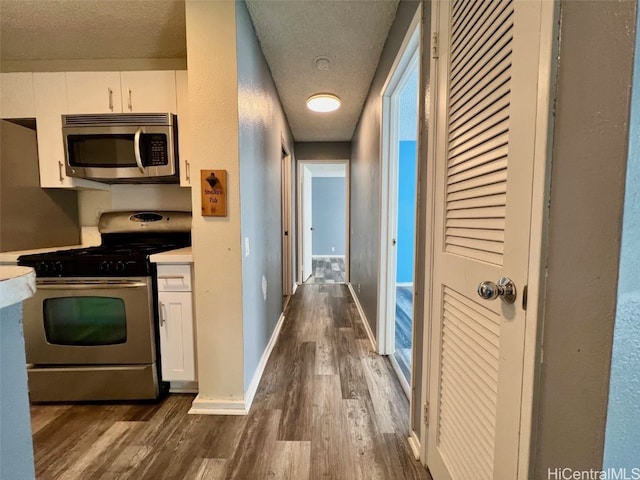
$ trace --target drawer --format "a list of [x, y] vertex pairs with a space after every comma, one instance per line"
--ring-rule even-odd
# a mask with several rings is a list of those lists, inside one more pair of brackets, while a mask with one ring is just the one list
[[192, 289], [191, 266], [187, 264], [158, 264], [157, 269], [158, 291], [191, 291]]

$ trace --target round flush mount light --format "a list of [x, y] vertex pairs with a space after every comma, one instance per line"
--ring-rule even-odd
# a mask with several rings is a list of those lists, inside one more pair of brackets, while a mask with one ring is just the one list
[[311, 110], [317, 112], [329, 112], [337, 110], [340, 107], [341, 103], [340, 99], [336, 95], [325, 93], [313, 95], [307, 99], [307, 107]]

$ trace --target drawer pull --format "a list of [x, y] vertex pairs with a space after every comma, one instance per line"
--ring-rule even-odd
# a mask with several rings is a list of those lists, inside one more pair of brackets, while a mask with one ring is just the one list
[[158, 276], [158, 279], [177, 279], [184, 280], [184, 275], [166, 275], [162, 276]]

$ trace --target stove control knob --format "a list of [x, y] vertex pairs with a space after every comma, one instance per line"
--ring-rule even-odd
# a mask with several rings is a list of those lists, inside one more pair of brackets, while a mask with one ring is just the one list
[[48, 262], [44, 261], [43, 260], [37, 267], [37, 271], [42, 274], [47, 273], [49, 272], [50, 266]]
[[107, 272], [109, 271], [111, 266], [109, 262], [107, 261], [102, 261], [99, 266], [101, 272]]
[[124, 262], [122, 261], [118, 261], [115, 265], [115, 267], [116, 271], [120, 272], [124, 272], [126, 267]]
[[53, 271], [57, 273], [62, 273], [63, 271], [63, 265], [60, 261], [56, 261], [54, 265], [53, 266]]

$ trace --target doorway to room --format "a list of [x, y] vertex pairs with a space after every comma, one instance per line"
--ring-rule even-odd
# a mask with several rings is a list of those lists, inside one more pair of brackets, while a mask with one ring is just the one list
[[299, 204], [299, 222], [300, 230], [298, 236], [299, 254], [299, 282], [310, 284], [346, 283], [348, 279], [348, 221], [348, 161], [319, 162], [315, 161], [299, 161], [298, 166]]
[[417, 159], [419, 59], [419, 37], [417, 28], [402, 53], [383, 93], [383, 214], [382, 218], [380, 316], [384, 325], [384, 353], [388, 354], [406, 393], [410, 395], [412, 379], [412, 358], [414, 307], [414, 289], [416, 225]]

